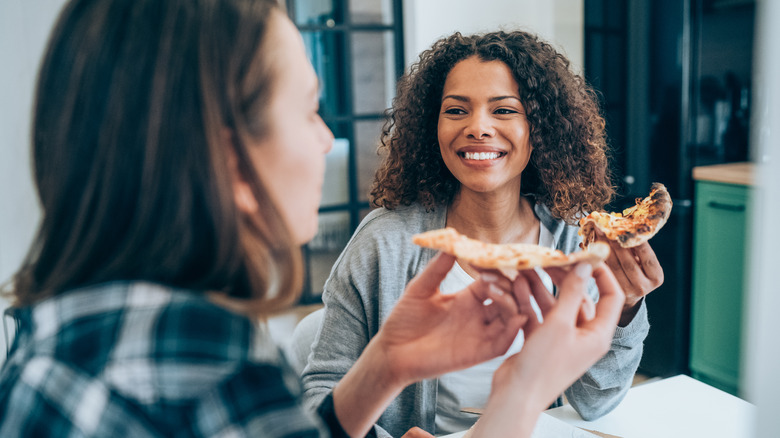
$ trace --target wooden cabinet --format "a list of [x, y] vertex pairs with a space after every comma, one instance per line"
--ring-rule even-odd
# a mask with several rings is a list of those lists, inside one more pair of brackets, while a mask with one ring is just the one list
[[[750, 190], [749, 179], [729, 178], [729, 172], [735, 168], [721, 165], [694, 169], [694, 176], [696, 180], [694, 223], [691, 337], [690, 368], [693, 377], [736, 395], [739, 394], [740, 364], [742, 347], [743, 303], [745, 292], [746, 257], [750, 204]], [[713, 171], [707, 174], [711, 179], [703, 179], [701, 170]]]

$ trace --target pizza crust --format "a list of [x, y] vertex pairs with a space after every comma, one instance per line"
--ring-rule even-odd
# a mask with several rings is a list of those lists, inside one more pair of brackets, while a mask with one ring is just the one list
[[453, 228], [448, 227], [418, 234], [413, 236], [412, 241], [417, 245], [438, 250], [454, 255], [459, 259], [476, 267], [491, 269], [498, 269], [503, 272], [530, 269], [537, 267], [565, 267], [581, 262], [591, 263], [594, 267], [606, 259], [610, 252], [609, 245], [597, 242], [589, 246], [586, 251], [581, 251], [567, 255], [561, 251], [537, 245], [517, 243], [507, 244], [492, 244], [469, 238], [461, 234]]
[[580, 228], [579, 233], [583, 238], [582, 247], [587, 247], [596, 241], [596, 229], [604, 234], [607, 239], [618, 242], [621, 247], [628, 248], [637, 246], [649, 240], [660, 230], [669, 218], [672, 208], [672, 200], [665, 186], [660, 183], [653, 183], [649, 194], [645, 199], [636, 198], [636, 205], [626, 209], [621, 213], [593, 212], [580, 220]]

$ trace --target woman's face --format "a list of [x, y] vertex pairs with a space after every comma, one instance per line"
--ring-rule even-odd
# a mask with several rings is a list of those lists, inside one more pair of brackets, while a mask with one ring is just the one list
[[515, 192], [519, 189], [521, 174], [528, 162], [531, 152], [529, 141], [529, 126], [519, 94], [519, 87], [507, 65], [500, 61], [483, 61], [474, 56], [457, 63], [452, 69], [445, 80], [438, 122], [438, 141], [445, 164], [462, 185], [460, 190], [469, 190], [481, 193], [496, 192], [507, 189]]
[[318, 79], [306, 56], [301, 36], [289, 19], [281, 13], [275, 12], [269, 23], [268, 35], [264, 47], [273, 60], [274, 77], [268, 116], [269, 133], [249, 150], [262, 182], [269, 190], [274, 201], [280, 209], [297, 243], [302, 244], [313, 238], [317, 231], [318, 214], [325, 168], [325, 154], [331, 149], [334, 137], [318, 114]]

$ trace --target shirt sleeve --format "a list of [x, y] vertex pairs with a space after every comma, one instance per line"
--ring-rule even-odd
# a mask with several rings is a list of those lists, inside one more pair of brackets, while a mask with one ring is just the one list
[[330, 431], [333, 438], [349, 438], [349, 435], [345, 432], [336, 415], [334, 405], [332, 392], [327, 395], [318, 409], [318, 413], [325, 423]]

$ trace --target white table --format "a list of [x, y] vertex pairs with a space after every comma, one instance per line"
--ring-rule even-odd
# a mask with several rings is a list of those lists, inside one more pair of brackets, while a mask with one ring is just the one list
[[583, 421], [570, 405], [545, 411], [546, 413], [567, 423], [578, 427], [627, 438], [662, 437], [667, 438], [720, 437], [729, 438], [752, 437], [755, 412], [755, 406], [739, 398], [684, 375], [673, 377], [637, 386], [631, 389], [618, 407], [613, 411], [600, 419], [590, 422]]
[[[564, 422], [542, 412], [539, 418], [536, 425], [531, 438], [598, 438], [597, 436]], [[463, 431], [439, 437], [440, 438], [470, 438], [470, 431]]]
[[[583, 429], [623, 438], [696, 438], [700, 437], [717, 438], [752, 438], [755, 412], [755, 406], [741, 399], [684, 375], [642, 384], [631, 389], [618, 407], [607, 415], [595, 421], [589, 422], [582, 420], [570, 405], [548, 410], [542, 413], [533, 438], [561, 437], [562, 426], [575, 426], [564, 436], [580, 436]], [[461, 438], [467, 433], [463, 432], [446, 436], [446, 438]]]

